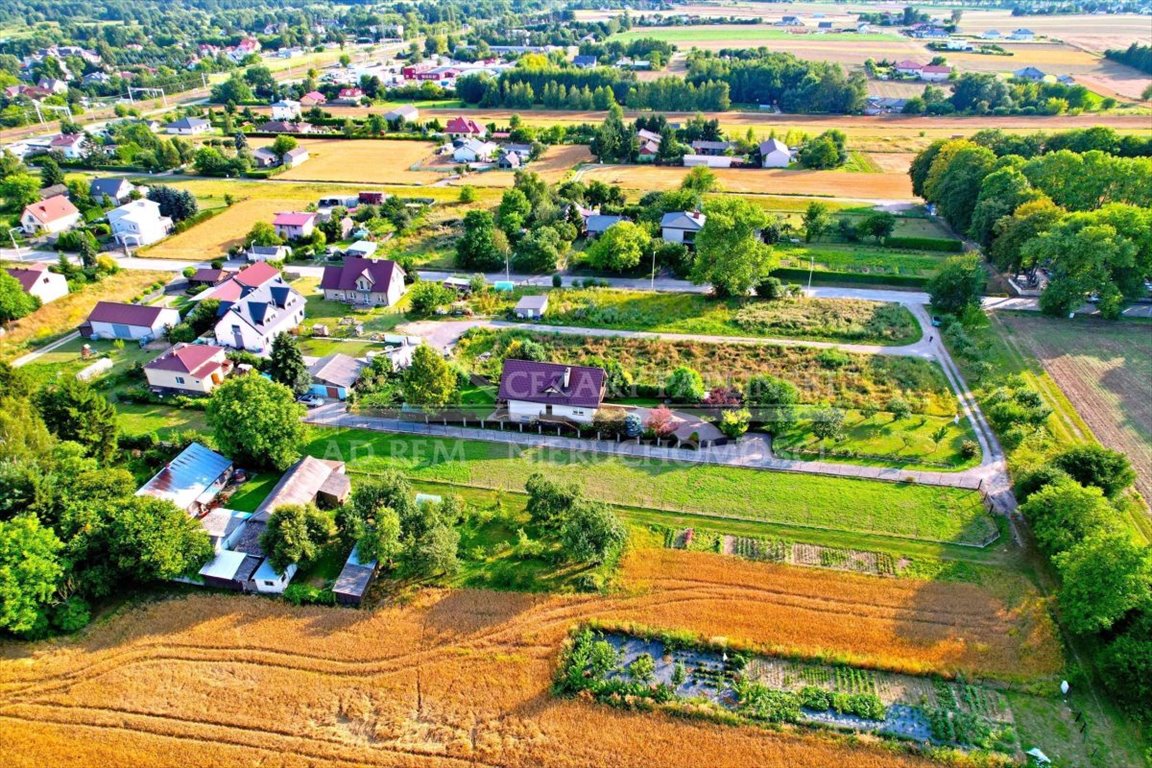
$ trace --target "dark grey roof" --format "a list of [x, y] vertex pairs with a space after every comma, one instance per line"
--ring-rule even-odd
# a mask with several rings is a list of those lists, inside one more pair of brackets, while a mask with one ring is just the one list
[[321, 358], [311, 365], [309, 369], [313, 379], [323, 384], [347, 388], [352, 386], [359, 379], [360, 374], [366, 363], [344, 354], [334, 353]]
[[106, 196], [116, 199], [128, 194], [135, 188], [133, 184], [126, 179], [122, 178], [97, 178], [92, 180], [90, 187], [90, 196], [98, 200], [103, 197]]
[[594, 233], [602, 233], [615, 224], [625, 220], [623, 216], [595, 214], [587, 217], [586, 222], [586, 231]]

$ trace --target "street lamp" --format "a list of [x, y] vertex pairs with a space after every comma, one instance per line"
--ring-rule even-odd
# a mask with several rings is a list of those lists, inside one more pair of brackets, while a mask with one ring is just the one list
[[654, 283], [656, 268], [656, 251], [653, 247], [652, 260], [652, 270], [651, 275], [650, 290], [654, 292]]

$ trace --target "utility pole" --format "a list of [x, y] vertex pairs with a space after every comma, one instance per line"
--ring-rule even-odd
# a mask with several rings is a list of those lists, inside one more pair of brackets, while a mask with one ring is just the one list
[[807, 289], [809, 294], [811, 293], [814, 267], [814, 255], [810, 254], [810, 270]]
[[652, 269], [650, 283], [650, 290], [654, 292], [654, 282], [656, 271], [656, 251], [657, 250], [653, 249], [652, 262]]

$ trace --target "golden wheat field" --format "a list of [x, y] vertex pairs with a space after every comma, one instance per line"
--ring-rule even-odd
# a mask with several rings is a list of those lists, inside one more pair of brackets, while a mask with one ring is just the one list
[[[410, 603], [361, 611], [308, 607], [244, 596], [196, 595], [144, 605], [105, 621], [72, 640], [0, 647], [0, 750], [9, 766], [64, 766], [373, 765], [530, 767], [623, 766], [746, 766], [816, 768], [842, 764], [848, 754], [835, 738], [717, 725], [554, 698], [548, 691], [560, 643], [572, 625], [591, 618], [683, 628], [763, 646], [869, 660], [899, 668], [967, 669], [971, 673], [1050, 676], [1060, 668], [1060, 653], [1040, 606], [1029, 600], [1016, 606], [972, 585], [921, 583], [741, 562], [706, 554], [641, 548], [625, 559], [621, 591], [613, 596], [547, 596], [465, 590], [422, 590]], [[851, 764], [862, 768], [904, 768], [929, 763], [876, 746], [852, 745]]]
[[271, 222], [276, 213], [285, 211], [302, 210], [305, 203], [300, 200], [272, 198], [252, 198], [236, 203], [209, 219], [162, 241], [154, 246], [139, 253], [140, 257], [200, 261], [224, 257], [229, 248], [242, 242], [254, 223], [258, 221]]
[[[592, 163], [594, 159], [586, 145], [555, 145], [547, 148], [539, 159], [525, 166], [525, 170], [537, 173], [546, 182], [553, 184], [563, 181], [564, 177], [577, 166], [584, 163]], [[491, 171], [477, 174], [472, 174], [450, 182], [453, 186], [470, 185], [478, 187], [511, 187], [514, 182], [514, 173], [510, 171]]]
[[[825, 196], [862, 199], [905, 200], [913, 199], [910, 177], [905, 173], [846, 173], [839, 171], [799, 171], [772, 169], [714, 169], [720, 189], [727, 192], [754, 194]], [[690, 169], [681, 167], [629, 166], [593, 166], [584, 171], [582, 179], [586, 181], [597, 180], [627, 188], [647, 191], [676, 188]]]
[[[431, 143], [422, 141], [359, 139], [298, 139], [298, 144], [309, 151], [309, 160], [276, 176], [278, 180], [358, 183], [425, 184], [442, 179], [444, 174], [436, 171], [415, 171], [409, 169], [415, 165], [425, 165], [434, 160], [434, 147]], [[253, 145], [272, 144], [271, 140], [266, 139]]]

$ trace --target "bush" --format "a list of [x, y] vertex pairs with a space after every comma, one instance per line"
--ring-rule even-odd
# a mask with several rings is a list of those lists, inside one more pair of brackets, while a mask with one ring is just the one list
[[53, 609], [52, 624], [63, 633], [73, 633], [83, 628], [90, 622], [91, 616], [88, 604], [80, 597], [72, 596]]
[[336, 601], [335, 596], [331, 589], [319, 589], [303, 583], [289, 584], [283, 594], [284, 599], [296, 606], [305, 605], [335, 605]]
[[1098, 487], [1111, 499], [1134, 482], [1136, 476], [1129, 460], [1122, 454], [1099, 445], [1087, 444], [1071, 448], [1053, 458], [1053, 465], [1065, 472], [1079, 483]]
[[777, 300], [783, 298], [786, 292], [784, 284], [779, 278], [773, 277], [769, 277], [758, 283], [755, 290], [758, 296], [765, 299], [772, 300]]
[[948, 253], [961, 253], [963, 249], [963, 242], [959, 240], [934, 238], [889, 236], [884, 243], [888, 248], [915, 250], [930, 251]]

